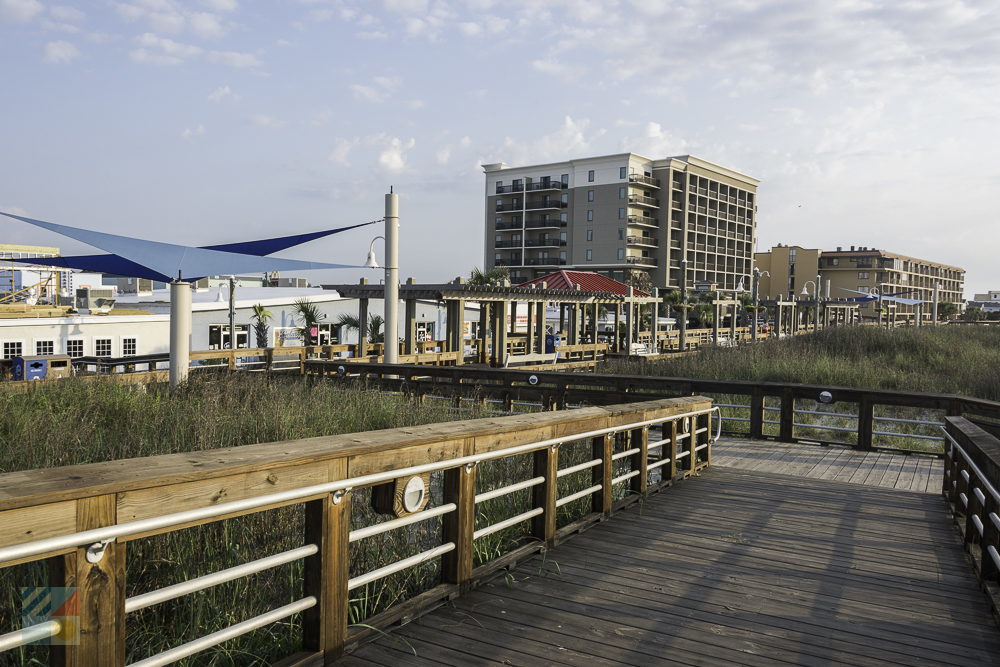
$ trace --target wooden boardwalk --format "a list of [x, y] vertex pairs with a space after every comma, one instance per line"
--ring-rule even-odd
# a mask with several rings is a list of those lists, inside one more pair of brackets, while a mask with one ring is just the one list
[[[824, 477], [839, 457], [812, 478], [716, 465], [593, 528], [516, 568], [508, 578], [500, 577], [342, 658], [349, 665], [528, 665], [775, 664], [816, 665], [1000, 665], [1000, 634], [963, 553], [943, 500], [932, 493], [876, 488], [893, 475], [884, 470], [875, 485], [866, 486]], [[717, 462], [739, 454], [723, 445], [716, 450]], [[786, 465], [809, 465], [785, 452]], [[864, 480], [877, 477], [873, 466]]]
[[831, 480], [904, 490], [940, 493], [943, 481], [943, 467], [940, 459], [927, 455], [904, 455], [887, 452], [865, 452], [841, 447], [783, 443], [771, 441], [755, 441], [733, 438], [723, 438], [713, 445], [713, 465], [785, 474], [802, 477]]

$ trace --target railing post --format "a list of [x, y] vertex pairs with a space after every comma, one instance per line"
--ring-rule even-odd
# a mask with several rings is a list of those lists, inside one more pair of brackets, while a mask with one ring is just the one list
[[[476, 488], [476, 465], [468, 465], [446, 470], [444, 477], [444, 503], [455, 503], [457, 509], [443, 517], [443, 541], [455, 543], [455, 550], [444, 554], [442, 564], [442, 580], [448, 583], [458, 584], [463, 591], [468, 589], [474, 565], [473, 558], [474, 551], [473, 536], [475, 528], [476, 508], [475, 498]], [[472, 453], [473, 446], [471, 439], [467, 439], [465, 450], [467, 455]]]
[[611, 480], [613, 479], [612, 461], [614, 436], [609, 434], [592, 438], [592, 457], [602, 459], [602, 465], [592, 468], [592, 481], [594, 485], [601, 484], [602, 488], [592, 496], [592, 511], [601, 513], [606, 517], [610, 517], [613, 501]]
[[873, 449], [874, 411], [874, 404], [868, 394], [863, 394], [859, 403], [858, 429], [857, 438], [857, 444], [859, 449], [869, 450]]
[[[665, 445], [666, 449], [666, 453], [670, 458], [670, 463], [663, 467], [667, 469], [669, 476], [665, 478], [673, 481], [677, 474], [677, 421], [673, 420], [669, 422], [669, 446]], [[664, 436], [668, 436], [665, 430]], [[661, 456], [665, 451], [661, 450]]]
[[987, 494], [985, 504], [982, 512], [984, 529], [981, 544], [981, 574], [983, 579], [997, 581], [1000, 574], [996, 564], [987, 550], [990, 545], [1000, 551], [1000, 532], [990, 518], [991, 512], [1000, 515], [1000, 505], [992, 494]]
[[532, 518], [532, 532], [534, 537], [550, 546], [554, 537], [556, 528], [556, 503], [558, 491], [557, 485], [558, 447], [550, 446], [534, 453], [534, 477], [545, 477], [545, 482], [533, 487], [533, 507], [545, 509], [542, 514]]
[[794, 408], [795, 402], [794, 395], [791, 389], [786, 388], [782, 392], [781, 396], [779, 434], [779, 440], [786, 442], [792, 442], [794, 431]]
[[642, 496], [646, 495], [648, 480], [648, 473], [646, 468], [648, 464], [648, 425], [637, 429], [632, 430], [630, 434], [630, 448], [638, 447], [640, 451], [631, 457], [631, 470], [637, 470], [641, 473], [630, 479], [630, 486], [632, 491]]
[[[351, 509], [350, 494], [327, 494], [320, 499], [305, 503], [305, 543], [316, 545], [320, 551], [304, 560], [304, 595], [317, 597], [317, 605], [303, 612], [303, 649], [321, 653], [325, 664], [339, 657], [348, 638], [349, 608], [348, 582], [349, 574], [349, 536]], [[329, 465], [329, 480], [346, 478], [346, 461], [338, 460]]]
[[764, 395], [763, 390], [759, 387], [754, 387], [751, 392], [750, 399], [750, 407], [749, 418], [750, 430], [749, 435], [750, 439], [755, 439], [759, 440], [763, 439], [764, 409]]
[[[54, 559], [53, 584], [68, 587], [75, 587], [79, 609], [79, 644], [53, 647], [51, 663], [65, 667], [86, 667], [92, 665], [113, 667], [125, 665], [125, 593], [125, 545], [112, 541], [104, 546], [103, 553], [90, 549], [92, 563], [88, 559], [88, 545], [80, 547], [60, 559]], [[77, 501], [76, 530], [84, 531], [116, 524], [116, 496], [112, 494], [81, 499]]]

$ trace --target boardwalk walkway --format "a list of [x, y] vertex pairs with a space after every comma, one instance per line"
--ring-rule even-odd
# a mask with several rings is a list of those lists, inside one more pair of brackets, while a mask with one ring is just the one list
[[[860, 476], [861, 462], [836, 465], [844, 453], [813, 448], [812, 452], [838, 455], [824, 466], [788, 449], [772, 451], [772, 463], [750, 470], [718, 465], [725, 461], [735, 465], [758, 452], [719, 445], [714, 467], [649, 499], [642, 508], [634, 507], [518, 567], [507, 580], [498, 578], [343, 658], [343, 665], [485, 665], [647, 665], [656, 664], [937, 665], [1000, 664], [1000, 635], [958, 542], [956, 531], [939, 496], [925, 491], [936, 484], [927, 474], [919, 491], [879, 488], [881, 484], [918, 488], [917, 470], [893, 459], [882, 462], [877, 454], [865, 476], [868, 486], [843, 480], [851, 466], [850, 480]], [[773, 472], [779, 460], [806, 477]]]

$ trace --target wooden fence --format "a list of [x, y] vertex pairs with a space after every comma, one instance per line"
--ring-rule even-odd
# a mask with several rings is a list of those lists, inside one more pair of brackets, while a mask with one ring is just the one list
[[[302, 651], [282, 664], [322, 664], [371, 631], [462, 592], [490, 574], [551, 545], [711, 462], [712, 402], [699, 396], [561, 412], [552, 412], [431, 425], [4, 474], [0, 479], [0, 568], [41, 559], [48, 561], [50, 581], [29, 583], [77, 587], [79, 610], [79, 644], [52, 648], [51, 664], [111, 667], [125, 664], [127, 616], [135, 611], [293, 560], [304, 559], [303, 597], [272, 611], [133, 664], [146, 666], [166, 664], [282, 618], [302, 614]], [[124, 584], [126, 544], [135, 540], [281, 507], [300, 507], [306, 524], [301, 547], [228, 570], [126, 598]], [[444, 503], [363, 527], [351, 526], [351, 497], [363, 488], [408, 483], [429, 473], [443, 473]], [[441, 584], [364, 622], [366, 627], [348, 628], [349, 593], [390, 574], [441, 557]], [[353, 543], [435, 517], [444, 520], [440, 542], [426, 551], [370, 571], [352, 574], [348, 568]], [[530, 520], [533, 541], [475, 568], [472, 543], [489, 534]], [[534, 463], [526, 478], [502, 480], [497, 488], [485, 488], [476, 480], [479, 463], [529, 455]], [[530, 489], [531, 510], [485, 526], [476, 510], [479, 502]], [[0, 635], [0, 651], [66, 631], [57, 620]], [[578, 502], [587, 504], [582, 518], [559, 527], [556, 508]], [[560, 450], [570, 446], [586, 448], [586, 461], [560, 466]], [[579, 480], [571, 494], [560, 495], [563, 479]]]

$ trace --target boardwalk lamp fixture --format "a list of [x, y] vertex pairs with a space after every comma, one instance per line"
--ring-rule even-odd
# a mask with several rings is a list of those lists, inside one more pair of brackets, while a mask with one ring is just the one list
[[384, 311], [384, 361], [388, 364], [398, 363], [398, 311], [399, 289], [398, 264], [398, 196], [390, 187], [390, 192], [385, 195], [384, 235], [376, 236], [371, 242], [365, 268], [374, 269], [382, 268], [376, 258], [374, 247], [377, 240], [381, 239], [385, 242]]
[[234, 275], [275, 271], [298, 271], [323, 269], [364, 268], [360, 266], [303, 261], [274, 257], [270, 254], [313, 240], [373, 223], [370, 222], [317, 232], [284, 237], [212, 246], [196, 247], [151, 241], [90, 230], [38, 220], [0, 211], [1, 215], [72, 238], [105, 251], [110, 254], [44, 258], [30, 258], [29, 263], [83, 269], [114, 275], [143, 278], [170, 283], [170, 386], [175, 387], [186, 380], [189, 366], [191, 327], [191, 281], [214, 275]]

